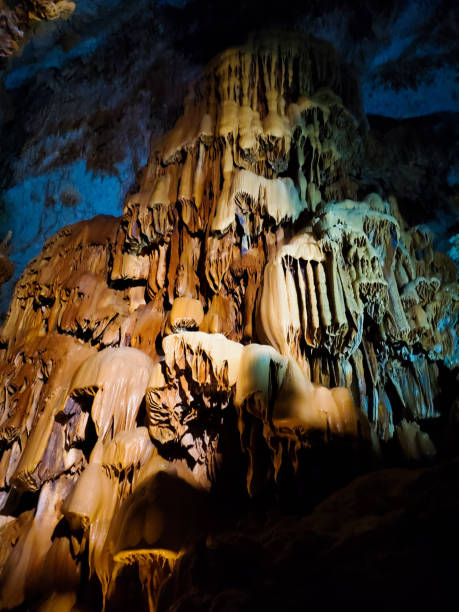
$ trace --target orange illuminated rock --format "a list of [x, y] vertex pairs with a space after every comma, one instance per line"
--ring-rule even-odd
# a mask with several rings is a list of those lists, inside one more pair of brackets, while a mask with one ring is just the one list
[[[138, 179], [138, 192], [127, 195], [121, 218], [101, 216], [63, 228], [49, 240], [18, 281], [0, 339], [0, 602], [2, 608], [87, 609], [90, 598], [123, 606], [138, 573], [140, 599], [154, 610], [164, 581], [219, 523], [211, 519], [213, 502], [221, 503], [215, 518], [236, 523], [245, 487], [258, 503], [290, 494], [291, 484], [309, 492], [322, 468], [316, 457], [329, 457], [328, 474], [342, 471], [340, 451], [351, 453], [353, 463], [373, 444], [376, 451], [393, 438], [410, 461], [432, 460], [436, 447], [417, 422], [438, 416], [439, 367], [453, 364], [457, 339], [458, 289], [453, 262], [432, 249], [432, 236], [424, 227], [409, 228], [402, 219], [395, 198], [372, 193], [357, 202], [356, 170], [363, 155], [357, 85], [346, 80], [331, 45], [297, 34], [254, 35], [246, 45], [219, 54], [190, 87], [183, 114], [169, 133], [153, 144], [148, 162]], [[34, 2], [36, 15], [49, 19], [68, 13], [71, 2]]]

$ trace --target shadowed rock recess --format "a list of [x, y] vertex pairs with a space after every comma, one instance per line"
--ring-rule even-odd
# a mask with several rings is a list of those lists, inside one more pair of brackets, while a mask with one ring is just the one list
[[[455, 575], [453, 554], [440, 557], [438, 539], [448, 539], [457, 551], [457, 464], [454, 460], [459, 419], [453, 395], [457, 348], [458, 287], [454, 262], [432, 248], [432, 235], [424, 226], [409, 227], [400, 214], [396, 196], [364, 195], [358, 180], [365, 156], [364, 136], [367, 129], [358, 86], [328, 43], [306, 36], [273, 33], [253, 36], [246, 45], [217, 55], [191, 87], [174, 129], [152, 146], [148, 162], [137, 178], [138, 191], [127, 194], [122, 217], [100, 216], [65, 227], [53, 236], [21, 276], [0, 335], [0, 607], [47, 610], [112, 610], [207, 610], [301, 609], [313, 603], [330, 610], [343, 603], [358, 609], [400, 609], [420, 600], [419, 607], [445, 603]], [[428, 578], [440, 593], [425, 595]]]

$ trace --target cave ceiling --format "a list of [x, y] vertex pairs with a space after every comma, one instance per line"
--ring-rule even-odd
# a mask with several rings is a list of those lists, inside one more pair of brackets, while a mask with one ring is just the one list
[[[361, 83], [367, 152], [359, 176], [363, 196], [374, 190], [387, 197], [389, 186], [396, 194], [405, 216], [411, 224], [428, 223], [437, 236], [436, 246], [457, 259], [458, 100], [458, 12], [453, 1], [372, 2], [294, 1], [281, 6], [276, 2], [241, 2], [193, 0], [139, 0], [131, 4], [117, 0], [79, 0], [75, 2], [43, 0], [5, 0], [0, 3], [0, 97], [1, 158], [0, 163], [0, 241], [13, 232], [0, 251], [14, 263], [15, 273], [2, 290], [0, 312], [5, 312], [15, 283], [29, 260], [39, 252], [47, 238], [64, 225], [102, 213], [119, 215], [126, 192], [135, 188], [137, 172], [146, 162], [151, 141], [169, 129], [180, 114], [187, 85], [212, 56], [229, 46], [242, 43], [250, 31], [274, 28], [292, 28], [330, 41]], [[3, 276], [9, 276], [11, 263]]]

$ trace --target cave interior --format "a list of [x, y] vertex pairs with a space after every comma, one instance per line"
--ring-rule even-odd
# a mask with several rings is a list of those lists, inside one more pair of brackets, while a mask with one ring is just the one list
[[191, 0], [0, 0], [0, 609], [71, 612], [99, 610], [200, 611], [334, 609], [366, 610], [457, 610], [459, 479], [459, 122], [459, 8], [451, 0], [266, 2]]

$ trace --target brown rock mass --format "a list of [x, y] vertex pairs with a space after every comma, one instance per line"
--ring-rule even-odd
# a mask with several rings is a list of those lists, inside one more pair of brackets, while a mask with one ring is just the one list
[[[249, 494], [256, 497], [277, 486], [282, 490], [286, 472], [299, 472], [314, 458], [314, 448], [342, 447], [358, 455], [396, 437], [408, 459], [432, 458], [436, 450], [421, 422], [437, 416], [438, 368], [453, 357], [458, 293], [454, 263], [432, 249], [432, 236], [422, 227], [409, 228], [401, 217], [394, 196], [385, 201], [374, 192], [358, 203], [356, 177], [363, 153], [361, 134], [364, 127], [357, 84], [345, 79], [332, 46], [312, 38], [272, 33], [217, 56], [191, 88], [183, 115], [170, 133], [152, 147], [148, 163], [141, 173], [138, 193], [127, 195], [121, 219], [102, 216], [66, 227], [50, 239], [19, 280], [0, 338], [0, 507], [0, 606], [66, 610], [117, 606], [121, 586], [136, 569], [146, 605], [155, 610], [161, 585], [186, 552], [216, 524], [210, 508], [215, 491], [225, 489], [222, 473], [246, 482]], [[69, 2], [38, 3], [45, 14]]]

